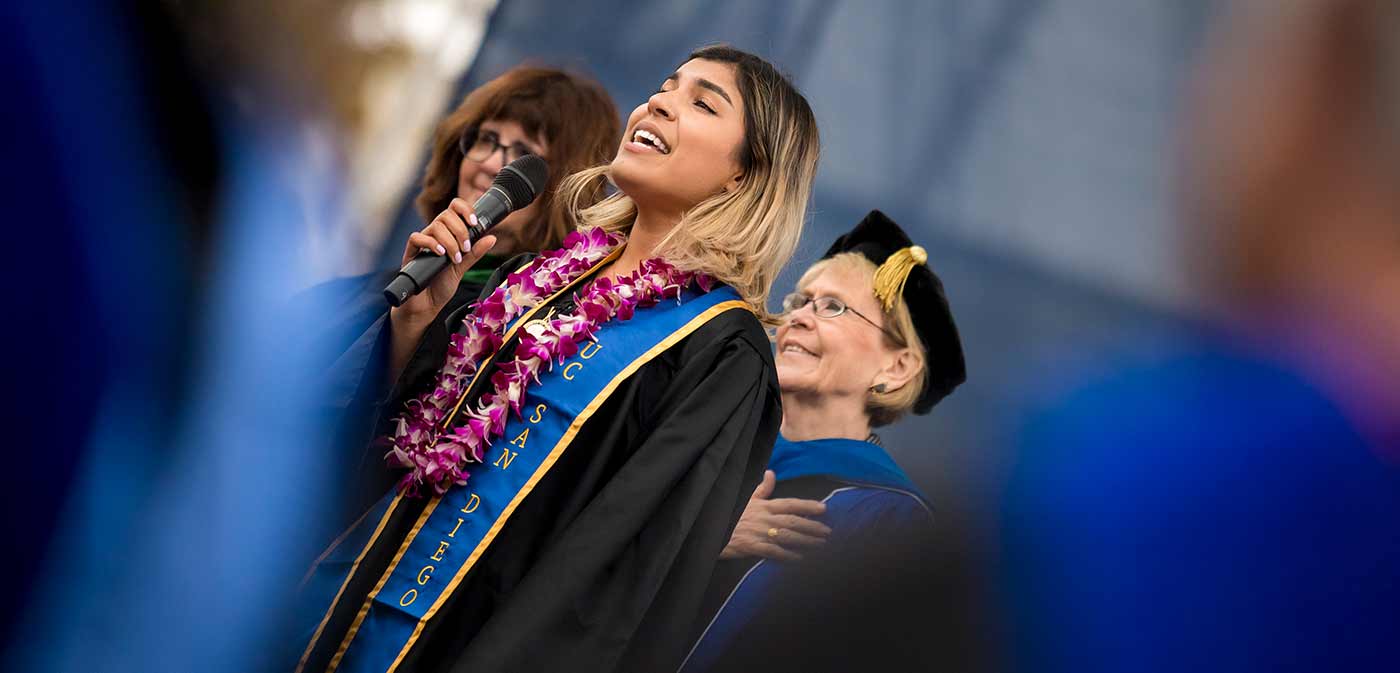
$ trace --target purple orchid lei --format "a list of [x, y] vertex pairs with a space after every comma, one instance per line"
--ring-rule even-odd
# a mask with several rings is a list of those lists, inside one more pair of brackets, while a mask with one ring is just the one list
[[677, 298], [691, 282], [707, 293], [713, 281], [704, 274], [680, 271], [657, 257], [643, 262], [636, 273], [616, 279], [599, 278], [578, 299], [574, 312], [544, 320], [533, 320], [522, 327], [514, 358], [500, 365], [490, 381], [494, 391], [482, 395], [474, 407], [462, 410], [466, 421], [448, 429], [455, 405], [483, 362], [500, 350], [507, 325], [578, 278], [622, 242], [622, 237], [596, 229], [571, 233], [560, 249], [543, 253], [528, 266], [508, 276], [505, 283], [475, 305], [463, 323], [463, 329], [450, 338], [448, 355], [432, 390], [407, 403], [406, 413], [397, 420], [392, 435], [380, 440], [390, 447], [385, 459], [391, 467], [410, 468], [398, 485], [400, 493], [416, 498], [425, 485], [438, 495], [468, 480], [468, 464], [481, 462], [485, 447], [504, 432], [508, 411], [520, 418], [526, 389], [539, 381], [540, 372], [578, 353], [581, 345], [611, 318], [630, 319], [637, 308], [647, 308], [666, 298]]

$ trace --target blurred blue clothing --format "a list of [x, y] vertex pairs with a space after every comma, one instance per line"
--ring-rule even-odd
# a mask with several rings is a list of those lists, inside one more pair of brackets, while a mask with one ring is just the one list
[[1171, 356], [1127, 366], [1082, 387], [1032, 417], [1024, 432], [1002, 515], [1014, 670], [1039, 671], [1293, 671], [1396, 670], [1400, 617], [1400, 467], [1384, 459], [1396, 450], [1364, 435], [1333, 401], [1289, 362], [1207, 337], [1185, 345]]
[[3, 181], [15, 208], [10, 272], [23, 283], [14, 312], [21, 341], [7, 352], [28, 402], [8, 405], [19, 433], [6, 500], [7, 539], [21, 562], [8, 598], [1, 668], [19, 671], [243, 671], [259, 669], [262, 643], [279, 628], [281, 597], [300, 575], [299, 513], [317, 511], [325, 485], [319, 426], [304, 411], [319, 390], [299, 375], [310, 353], [285, 348], [286, 336], [302, 326], [275, 308], [286, 299], [288, 258], [295, 247], [289, 225], [303, 204], [281, 174], [298, 166], [295, 124], [243, 117], [190, 69], [193, 59], [167, 7], [18, 1], [0, 9], [14, 122], [7, 141], [19, 147], [15, 180]]

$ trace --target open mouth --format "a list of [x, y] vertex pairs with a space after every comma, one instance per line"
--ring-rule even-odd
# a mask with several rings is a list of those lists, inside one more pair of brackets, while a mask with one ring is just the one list
[[784, 353], [792, 353], [809, 356], [810, 357], [818, 357], [816, 354], [795, 343], [789, 343], [780, 350]]
[[669, 153], [670, 149], [660, 137], [653, 133], [642, 129], [634, 130], [632, 142], [643, 145], [664, 155]]

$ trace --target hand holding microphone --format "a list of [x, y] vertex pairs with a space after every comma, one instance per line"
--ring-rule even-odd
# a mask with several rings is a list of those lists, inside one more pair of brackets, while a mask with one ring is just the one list
[[[381, 292], [396, 320], [426, 321], [438, 314], [457, 292], [461, 277], [495, 246], [497, 237], [489, 234], [475, 239], [468, 233], [474, 217], [470, 202], [460, 198], [455, 199], [421, 231], [410, 234], [403, 251], [402, 268]], [[404, 274], [404, 270], [422, 272], [423, 266], [421, 260], [436, 259], [442, 268], [441, 272], [423, 279], [424, 285], [420, 287]], [[459, 254], [462, 261], [456, 262]]]
[[[408, 302], [430, 304], [438, 309], [451, 298], [463, 273], [494, 245], [494, 237], [485, 234], [512, 212], [530, 205], [548, 181], [548, 167], [538, 156], [526, 155], [505, 166], [496, 176], [487, 192], [470, 208], [463, 199], [456, 199], [425, 229], [410, 236], [404, 266], [383, 292], [390, 306], [399, 307]], [[428, 302], [419, 302], [409, 298], [429, 288]], [[446, 277], [439, 274], [450, 266], [452, 271]], [[409, 259], [409, 253], [419, 249], [425, 250]]]

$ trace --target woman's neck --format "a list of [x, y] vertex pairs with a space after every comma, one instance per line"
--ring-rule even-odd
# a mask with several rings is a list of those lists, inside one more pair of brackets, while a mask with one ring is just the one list
[[652, 257], [654, 251], [660, 243], [678, 223], [679, 217], [666, 216], [639, 209], [629, 234], [627, 242], [620, 256], [603, 274], [608, 277], [616, 278], [633, 273], [639, 269], [642, 262]]
[[789, 393], [784, 393], [782, 397], [783, 407], [783, 419], [780, 432], [788, 441], [805, 441], [830, 438], [843, 438], [865, 441], [871, 433], [869, 419], [863, 407], [863, 401], [855, 399], [838, 399]]

